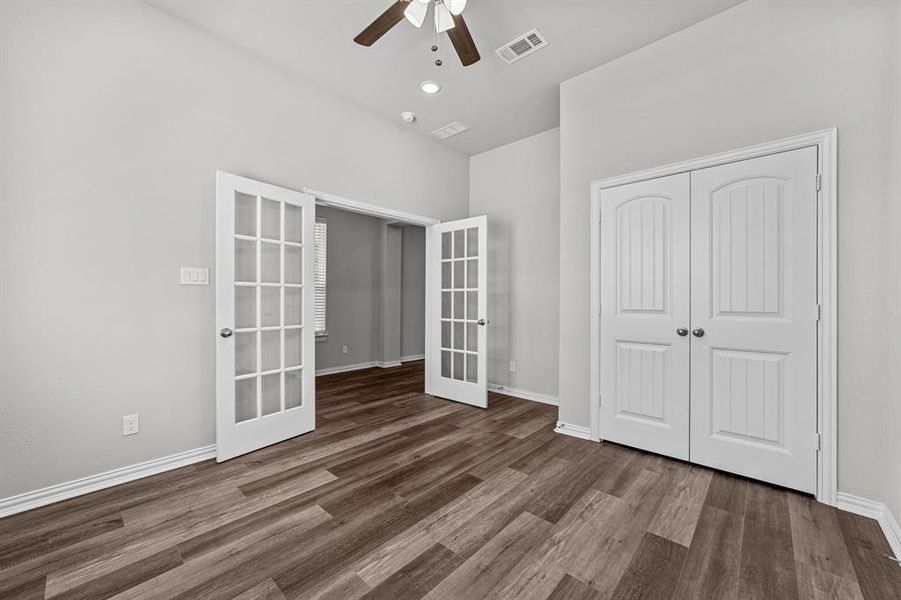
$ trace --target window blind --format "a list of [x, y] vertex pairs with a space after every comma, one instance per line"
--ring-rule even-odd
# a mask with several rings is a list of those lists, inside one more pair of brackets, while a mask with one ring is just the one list
[[315, 265], [314, 284], [314, 316], [315, 334], [321, 335], [326, 333], [326, 291], [327, 269], [327, 223], [323, 220], [316, 220], [314, 228], [314, 261]]

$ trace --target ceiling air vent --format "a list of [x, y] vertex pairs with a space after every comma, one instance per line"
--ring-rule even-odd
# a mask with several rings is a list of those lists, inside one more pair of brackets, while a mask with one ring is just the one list
[[502, 58], [508, 65], [532, 53], [548, 44], [547, 40], [536, 28], [517, 38], [501, 47], [496, 50], [496, 54]]
[[432, 134], [441, 139], [445, 139], [463, 132], [469, 129], [468, 126], [458, 121], [456, 121], [431, 132]]

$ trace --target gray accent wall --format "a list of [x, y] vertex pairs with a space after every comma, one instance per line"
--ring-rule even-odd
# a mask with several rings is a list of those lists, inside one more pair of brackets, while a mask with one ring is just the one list
[[[380, 285], [381, 256], [380, 249], [380, 233], [384, 225], [380, 219], [360, 214], [317, 206], [316, 214], [327, 221], [327, 270], [326, 319], [327, 337], [316, 340], [316, 369], [330, 368], [375, 361], [380, 354], [378, 329], [381, 318]], [[348, 354], [342, 354], [341, 346], [348, 345]]]
[[[374, 217], [317, 205], [316, 214], [327, 222], [327, 296], [326, 302], [327, 336], [316, 341], [316, 370], [369, 363], [395, 363], [405, 356], [422, 354], [424, 346], [424, 293], [425, 281], [424, 258], [424, 228], [415, 226], [399, 227]], [[342, 345], [348, 345], [348, 354], [342, 354]]]
[[[490, 322], [488, 332], [488, 379], [491, 383], [556, 397], [558, 388], [559, 284], [559, 232], [560, 163], [559, 130], [556, 128], [472, 157], [470, 161], [470, 215], [488, 215], [488, 309]], [[516, 373], [510, 373], [509, 362], [516, 362]]]
[[402, 281], [400, 305], [401, 309], [401, 358], [417, 357], [424, 354], [425, 326], [425, 228], [412, 226], [402, 228]]
[[897, 431], [899, 424], [899, 311], [898, 254], [886, 253], [885, 240], [898, 252], [899, 220], [898, 148], [899, 2], [803, 2], [757, 1], [744, 3], [561, 84], [560, 313], [560, 419], [586, 428], [589, 424], [589, 225], [591, 181], [835, 126], [838, 130], [838, 190], [839, 490], [875, 500], [888, 501], [895, 515], [901, 514], [901, 462]]
[[[395, 122], [387, 120], [138, 0], [0, 2], [0, 279], [0, 494], [3, 498], [215, 443], [215, 360], [216, 334], [214, 286], [179, 286], [179, 266], [215, 266], [215, 171], [219, 169], [294, 189], [309, 187], [441, 219], [468, 217], [468, 158]], [[122, 415], [140, 414], [140, 434], [122, 437]]]

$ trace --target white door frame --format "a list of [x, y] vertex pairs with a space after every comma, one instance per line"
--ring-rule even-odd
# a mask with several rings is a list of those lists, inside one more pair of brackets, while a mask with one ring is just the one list
[[442, 222], [440, 220], [396, 209], [389, 208], [374, 204], [356, 200], [328, 192], [313, 189], [304, 187], [302, 191], [316, 199], [316, 204], [394, 221], [426, 227]]
[[622, 185], [812, 146], [818, 147], [818, 219], [817, 228], [818, 250], [817, 298], [822, 310], [817, 330], [817, 409], [820, 446], [817, 462], [817, 501], [836, 506], [837, 486], [837, 148], [837, 128], [831, 128], [628, 174], [598, 180], [591, 182], [590, 312], [590, 437], [599, 442], [600, 358], [600, 297], [599, 290], [600, 242], [600, 190]]
[[[317, 205], [326, 206], [376, 217], [425, 227], [427, 241], [434, 225], [441, 223], [439, 219], [433, 218], [356, 200], [319, 190], [304, 187], [303, 192], [314, 197]], [[430, 328], [432, 312], [434, 308], [429, 292], [432, 274], [430, 269], [426, 267], [425, 280], [425, 332], [424, 347], [427, 364], [432, 335]], [[431, 369], [425, 368], [425, 393], [432, 394]], [[426, 265], [430, 264], [429, 244], [426, 242]]]

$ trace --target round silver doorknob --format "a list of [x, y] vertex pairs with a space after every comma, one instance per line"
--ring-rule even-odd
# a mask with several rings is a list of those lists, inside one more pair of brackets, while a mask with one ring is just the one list
[[689, 331], [687, 328], [683, 327], [679, 327], [676, 331], [677, 335], [684, 337], [688, 335]]
[[487, 325], [489, 321], [488, 321], [485, 319], [479, 319], [477, 322], [478, 325], [483, 326]]
[[228, 328], [224, 328], [220, 330], [220, 336], [224, 338], [228, 338], [232, 336], [234, 332], [230, 329]]
[[705, 330], [701, 328], [697, 328], [692, 331], [692, 333], [694, 336], [699, 338], [704, 336], [705, 334]]

